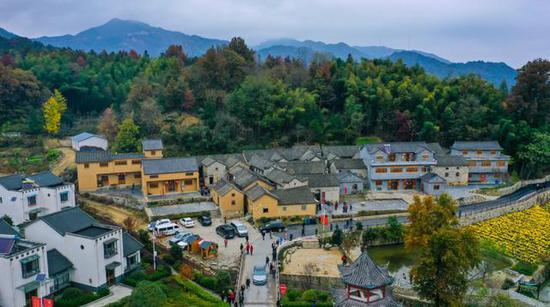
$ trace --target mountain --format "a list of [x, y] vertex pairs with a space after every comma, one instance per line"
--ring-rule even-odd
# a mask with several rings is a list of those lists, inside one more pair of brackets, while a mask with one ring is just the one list
[[497, 86], [504, 80], [510, 86], [514, 84], [517, 71], [511, 67], [502, 62], [498, 63], [493, 62], [475, 61], [464, 63], [445, 63], [417, 52], [409, 51], [401, 51], [392, 54], [389, 57], [392, 61], [401, 60], [407, 65], [411, 66], [416, 65], [423, 67], [425, 71], [441, 78], [461, 76], [469, 74], [476, 74]]
[[153, 56], [157, 56], [164, 52], [169, 45], [176, 44], [182, 45], [185, 52], [191, 56], [199, 56], [204, 54], [210, 47], [229, 43], [227, 41], [207, 38], [195, 35], [189, 35], [175, 31], [171, 31], [158, 27], [154, 27], [142, 22], [119, 19], [115, 18], [104, 24], [81, 32], [75, 35], [69, 35], [35, 38], [35, 40], [45, 44], [60, 47], [68, 47], [73, 49], [77, 49], [101, 51], [103, 50], [110, 51], [129, 50], [133, 49], [139, 53], [146, 51]]
[[506, 81], [509, 86], [515, 83], [516, 70], [504, 63], [498, 63], [478, 61], [463, 63], [455, 63], [431, 53], [417, 50], [407, 50], [397, 49], [381, 46], [350, 46], [344, 43], [333, 44], [329, 44], [307, 40], [305, 41], [300, 41], [292, 39], [281, 39], [277, 40], [270, 40], [260, 44], [255, 47], [261, 59], [265, 59], [268, 55], [299, 58], [307, 63], [311, 61], [316, 53], [320, 53], [337, 58], [346, 59], [349, 53], [354, 59], [367, 58], [367, 59], [386, 58], [394, 61], [401, 59], [405, 64], [410, 66], [417, 65], [423, 67], [425, 71], [441, 78], [461, 76], [469, 74], [476, 74], [497, 86], [504, 80]]
[[6, 30], [2, 28], [0, 28], [0, 37], [7, 38], [5, 39], [9, 39], [13, 38], [18, 37], [17, 35]]

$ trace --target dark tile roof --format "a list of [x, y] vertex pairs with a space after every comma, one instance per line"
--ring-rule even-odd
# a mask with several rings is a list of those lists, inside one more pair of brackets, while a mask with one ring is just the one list
[[363, 288], [368, 288], [370, 289], [392, 284], [394, 280], [388, 273], [386, 269], [380, 267], [374, 263], [372, 259], [368, 256], [367, 252], [363, 252], [350, 266], [339, 266], [342, 276], [342, 281], [347, 284]]
[[[74, 233], [78, 232], [95, 225], [99, 225], [97, 221], [78, 207], [73, 207], [56, 212], [39, 217], [38, 220], [31, 222], [31, 224], [40, 220], [45, 222], [47, 224], [53, 229], [60, 234], [64, 236], [67, 233]], [[106, 226], [101, 228], [107, 228]]]
[[309, 188], [305, 186], [301, 186], [303, 187], [299, 187], [288, 189], [283, 189], [277, 190], [270, 192], [279, 200], [277, 205], [293, 205], [308, 204], [312, 204], [316, 203], [316, 202]]
[[301, 176], [302, 178], [307, 179], [308, 183], [308, 186], [312, 188], [331, 187], [339, 187], [339, 181], [336, 175], [334, 174], [311, 174], [309, 175], [305, 175]]
[[263, 175], [269, 180], [277, 184], [282, 185], [286, 184], [290, 182], [294, 179], [296, 179], [296, 177], [276, 168], [275, 168], [267, 172]]
[[266, 160], [256, 155], [254, 155], [250, 158], [249, 163], [250, 165], [259, 169], [264, 170], [268, 169], [274, 166], [274, 163], [268, 160]]
[[101, 236], [112, 231], [113, 229], [105, 227], [94, 225], [90, 226], [71, 233], [82, 236], [92, 238], [96, 238]]
[[364, 179], [357, 175], [349, 171], [344, 171], [337, 174], [337, 175], [339, 182], [344, 183], [351, 183], [355, 182], [356, 183], [365, 181], [364, 180]]
[[317, 174], [322, 174], [326, 173], [326, 165], [325, 161], [295, 161], [291, 162], [282, 162], [278, 164], [288, 173], [292, 175]]
[[460, 150], [502, 150], [502, 148], [498, 142], [499, 141], [456, 141], [451, 147], [451, 149]]
[[259, 180], [266, 182], [268, 181], [262, 178], [257, 174], [247, 169], [240, 169], [240, 170], [234, 173], [234, 181], [233, 181], [236, 186], [241, 189], [245, 189], [247, 187], [251, 184]]
[[427, 143], [428, 147], [436, 154], [446, 154], [448, 153], [448, 149], [444, 148], [438, 143], [434, 142], [435, 143]]
[[273, 197], [273, 198], [277, 198], [276, 196], [269, 191], [263, 187], [259, 185], [256, 185], [245, 193], [249, 199], [253, 200], [254, 201], [264, 195], [269, 195]]
[[340, 145], [332, 146], [328, 145], [330, 146], [322, 146], [322, 148], [323, 156], [326, 158], [331, 154], [336, 156], [340, 158], [352, 158], [357, 154], [358, 154], [361, 148], [361, 146], [355, 145]]
[[377, 151], [381, 151], [389, 153], [401, 153], [412, 152], [417, 153], [423, 150], [427, 150], [433, 152], [432, 148], [431, 148], [424, 142], [391, 142], [387, 143], [377, 143], [369, 144], [365, 145], [366, 149], [371, 155]]
[[93, 133], [84, 132], [82, 133], [81, 133], [72, 137], [71, 139], [76, 141], [79, 142], [88, 139], [92, 137], [97, 137], [105, 139], [104, 138], [104, 137], [99, 135], [91, 134]]
[[8, 190], [18, 190], [22, 189], [22, 184], [25, 179], [29, 179], [33, 181], [37, 186], [44, 187], [51, 187], [60, 185], [64, 184], [63, 180], [49, 171], [38, 173], [30, 176], [20, 175], [22, 174], [17, 174], [1, 177], [0, 178], [0, 185], [4, 186]]
[[439, 154], [435, 154], [435, 158], [437, 162], [437, 166], [451, 167], [454, 166], [468, 166], [468, 159], [462, 156], [452, 155], [443, 154], [443, 155]]
[[77, 163], [82, 163], [103, 162], [108, 162], [119, 159], [141, 159], [145, 156], [141, 153], [120, 153], [116, 154], [108, 151], [98, 150], [96, 151], [89, 151], [81, 152], [83, 151], [76, 152], [76, 156], [75, 161]]
[[162, 140], [158, 139], [147, 139], [142, 141], [142, 148], [145, 152], [146, 149], [147, 151], [152, 150], [161, 150], [163, 149], [163, 145]]
[[0, 234], [3, 235], [15, 235], [20, 236], [20, 235], [12, 226], [7, 223], [4, 219], [0, 218]]
[[136, 252], [141, 250], [144, 246], [143, 244], [128, 233], [124, 231], [123, 236], [123, 252], [125, 257], [135, 253]]
[[442, 177], [434, 173], [427, 173], [421, 177], [421, 181], [423, 182], [434, 183], [446, 183], [446, 180]]
[[226, 195], [229, 191], [233, 190], [237, 190], [239, 189], [232, 184], [224, 179], [220, 179], [212, 188], [212, 190], [216, 191], [220, 196], [222, 196]]
[[52, 250], [47, 251], [47, 257], [48, 271], [50, 276], [52, 276], [62, 272], [69, 269], [73, 268], [73, 264], [63, 255], [57, 250], [56, 249], [52, 249]]
[[198, 171], [198, 166], [196, 158], [192, 157], [186, 158], [177, 158], [155, 159], [146, 159], [142, 160], [143, 173], [147, 175], [152, 174], [177, 173], [188, 172], [193, 172]]
[[343, 169], [341, 170], [348, 169], [365, 169], [365, 171], [367, 167], [362, 159], [337, 159], [333, 161], [334, 165], [337, 169]]

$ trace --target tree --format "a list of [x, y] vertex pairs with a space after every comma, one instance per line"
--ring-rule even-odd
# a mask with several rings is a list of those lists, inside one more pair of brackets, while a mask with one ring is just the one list
[[421, 297], [431, 300], [437, 306], [460, 306], [468, 287], [468, 272], [479, 264], [480, 260], [478, 242], [470, 231], [460, 228], [455, 213], [455, 203], [449, 196], [444, 194], [434, 201], [431, 197], [427, 197], [423, 200], [416, 196], [413, 204], [409, 207], [410, 223], [405, 240], [407, 249], [415, 249], [420, 251], [420, 258], [411, 270], [411, 278], [414, 288]]
[[105, 136], [108, 140], [113, 141], [115, 138], [117, 134], [118, 130], [118, 123], [111, 107], [110, 107], [106, 109], [105, 109], [99, 122], [97, 128], [99, 132]]
[[63, 114], [67, 108], [66, 100], [61, 93], [61, 92], [56, 89], [53, 94], [43, 105], [43, 113], [46, 131], [51, 134], [56, 134], [59, 132], [61, 125], [61, 118]]
[[135, 218], [131, 216], [129, 216], [125, 218], [122, 223], [123, 223], [124, 228], [129, 232], [134, 232], [137, 226], [137, 222]]
[[115, 149], [119, 152], [141, 152], [141, 144], [139, 134], [139, 128], [134, 122], [131, 117], [127, 118], [119, 125], [118, 130], [119, 130], [115, 140]]
[[169, 252], [171, 256], [175, 263], [180, 263], [183, 258], [182, 250], [181, 247], [176, 244], [173, 244], [170, 248]]
[[192, 91], [190, 90], [186, 90], [184, 95], [183, 110], [187, 112], [194, 108], [196, 103], [196, 101]]
[[2, 219], [8, 224], [11, 226], [13, 226], [13, 221], [11, 217], [6, 214], [0, 218]]
[[239, 37], [233, 37], [228, 45], [229, 49], [235, 52], [244, 58], [246, 62], [253, 63], [254, 61], [254, 50], [253, 50], [249, 48], [248, 47], [243, 39]]
[[167, 295], [163, 291], [161, 287], [158, 283], [147, 281], [143, 281], [138, 283], [131, 295], [129, 299], [128, 306], [131, 307], [156, 306], [164, 306], [167, 301]]
[[167, 49], [164, 55], [166, 57], [173, 57], [177, 59], [180, 64], [182, 64], [186, 61], [187, 57], [185, 54], [181, 45], [170, 45]]
[[388, 217], [387, 238], [388, 240], [393, 241], [401, 241], [403, 238], [403, 227], [401, 223], [399, 223], [399, 222], [395, 216], [390, 216], [392, 217]]
[[530, 178], [545, 174], [550, 168], [550, 133], [535, 133], [532, 142], [527, 145], [518, 153], [518, 157], [522, 163], [521, 173], [522, 177]]

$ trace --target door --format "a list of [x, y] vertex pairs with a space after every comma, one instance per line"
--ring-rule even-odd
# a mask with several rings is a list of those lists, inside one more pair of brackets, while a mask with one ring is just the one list
[[25, 306], [31, 306], [32, 304], [32, 298], [33, 296], [36, 297], [38, 296], [38, 289], [33, 289], [35, 290], [31, 290], [25, 293]]
[[487, 180], [487, 175], [485, 174], [480, 174], [480, 181], [481, 183], [485, 183]]
[[109, 176], [105, 175], [102, 175], [100, 178], [101, 186], [108, 186], [109, 184]]
[[170, 192], [175, 192], [176, 190], [176, 182], [172, 180], [170, 180], [169, 182], [168, 180], [167, 187], [167, 191]]
[[108, 286], [111, 286], [115, 284], [116, 282], [115, 274], [115, 270], [113, 267], [112, 269], [106, 268], [106, 278]]

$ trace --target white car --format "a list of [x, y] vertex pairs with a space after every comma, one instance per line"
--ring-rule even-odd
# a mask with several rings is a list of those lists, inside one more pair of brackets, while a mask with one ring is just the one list
[[148, 230], [151, 231], [155, 230], [155, 227], [163, 224], [167, 224], [171, 222], [169, 219], [162, 219], [155, 221], [149, 224], [148, 226]]
[[180, 224], [187, 228], [191, 228], [195, 226], [195, 224], [193, 220], [189, 217], [185, 217], [185, 218], [180, 219]]

